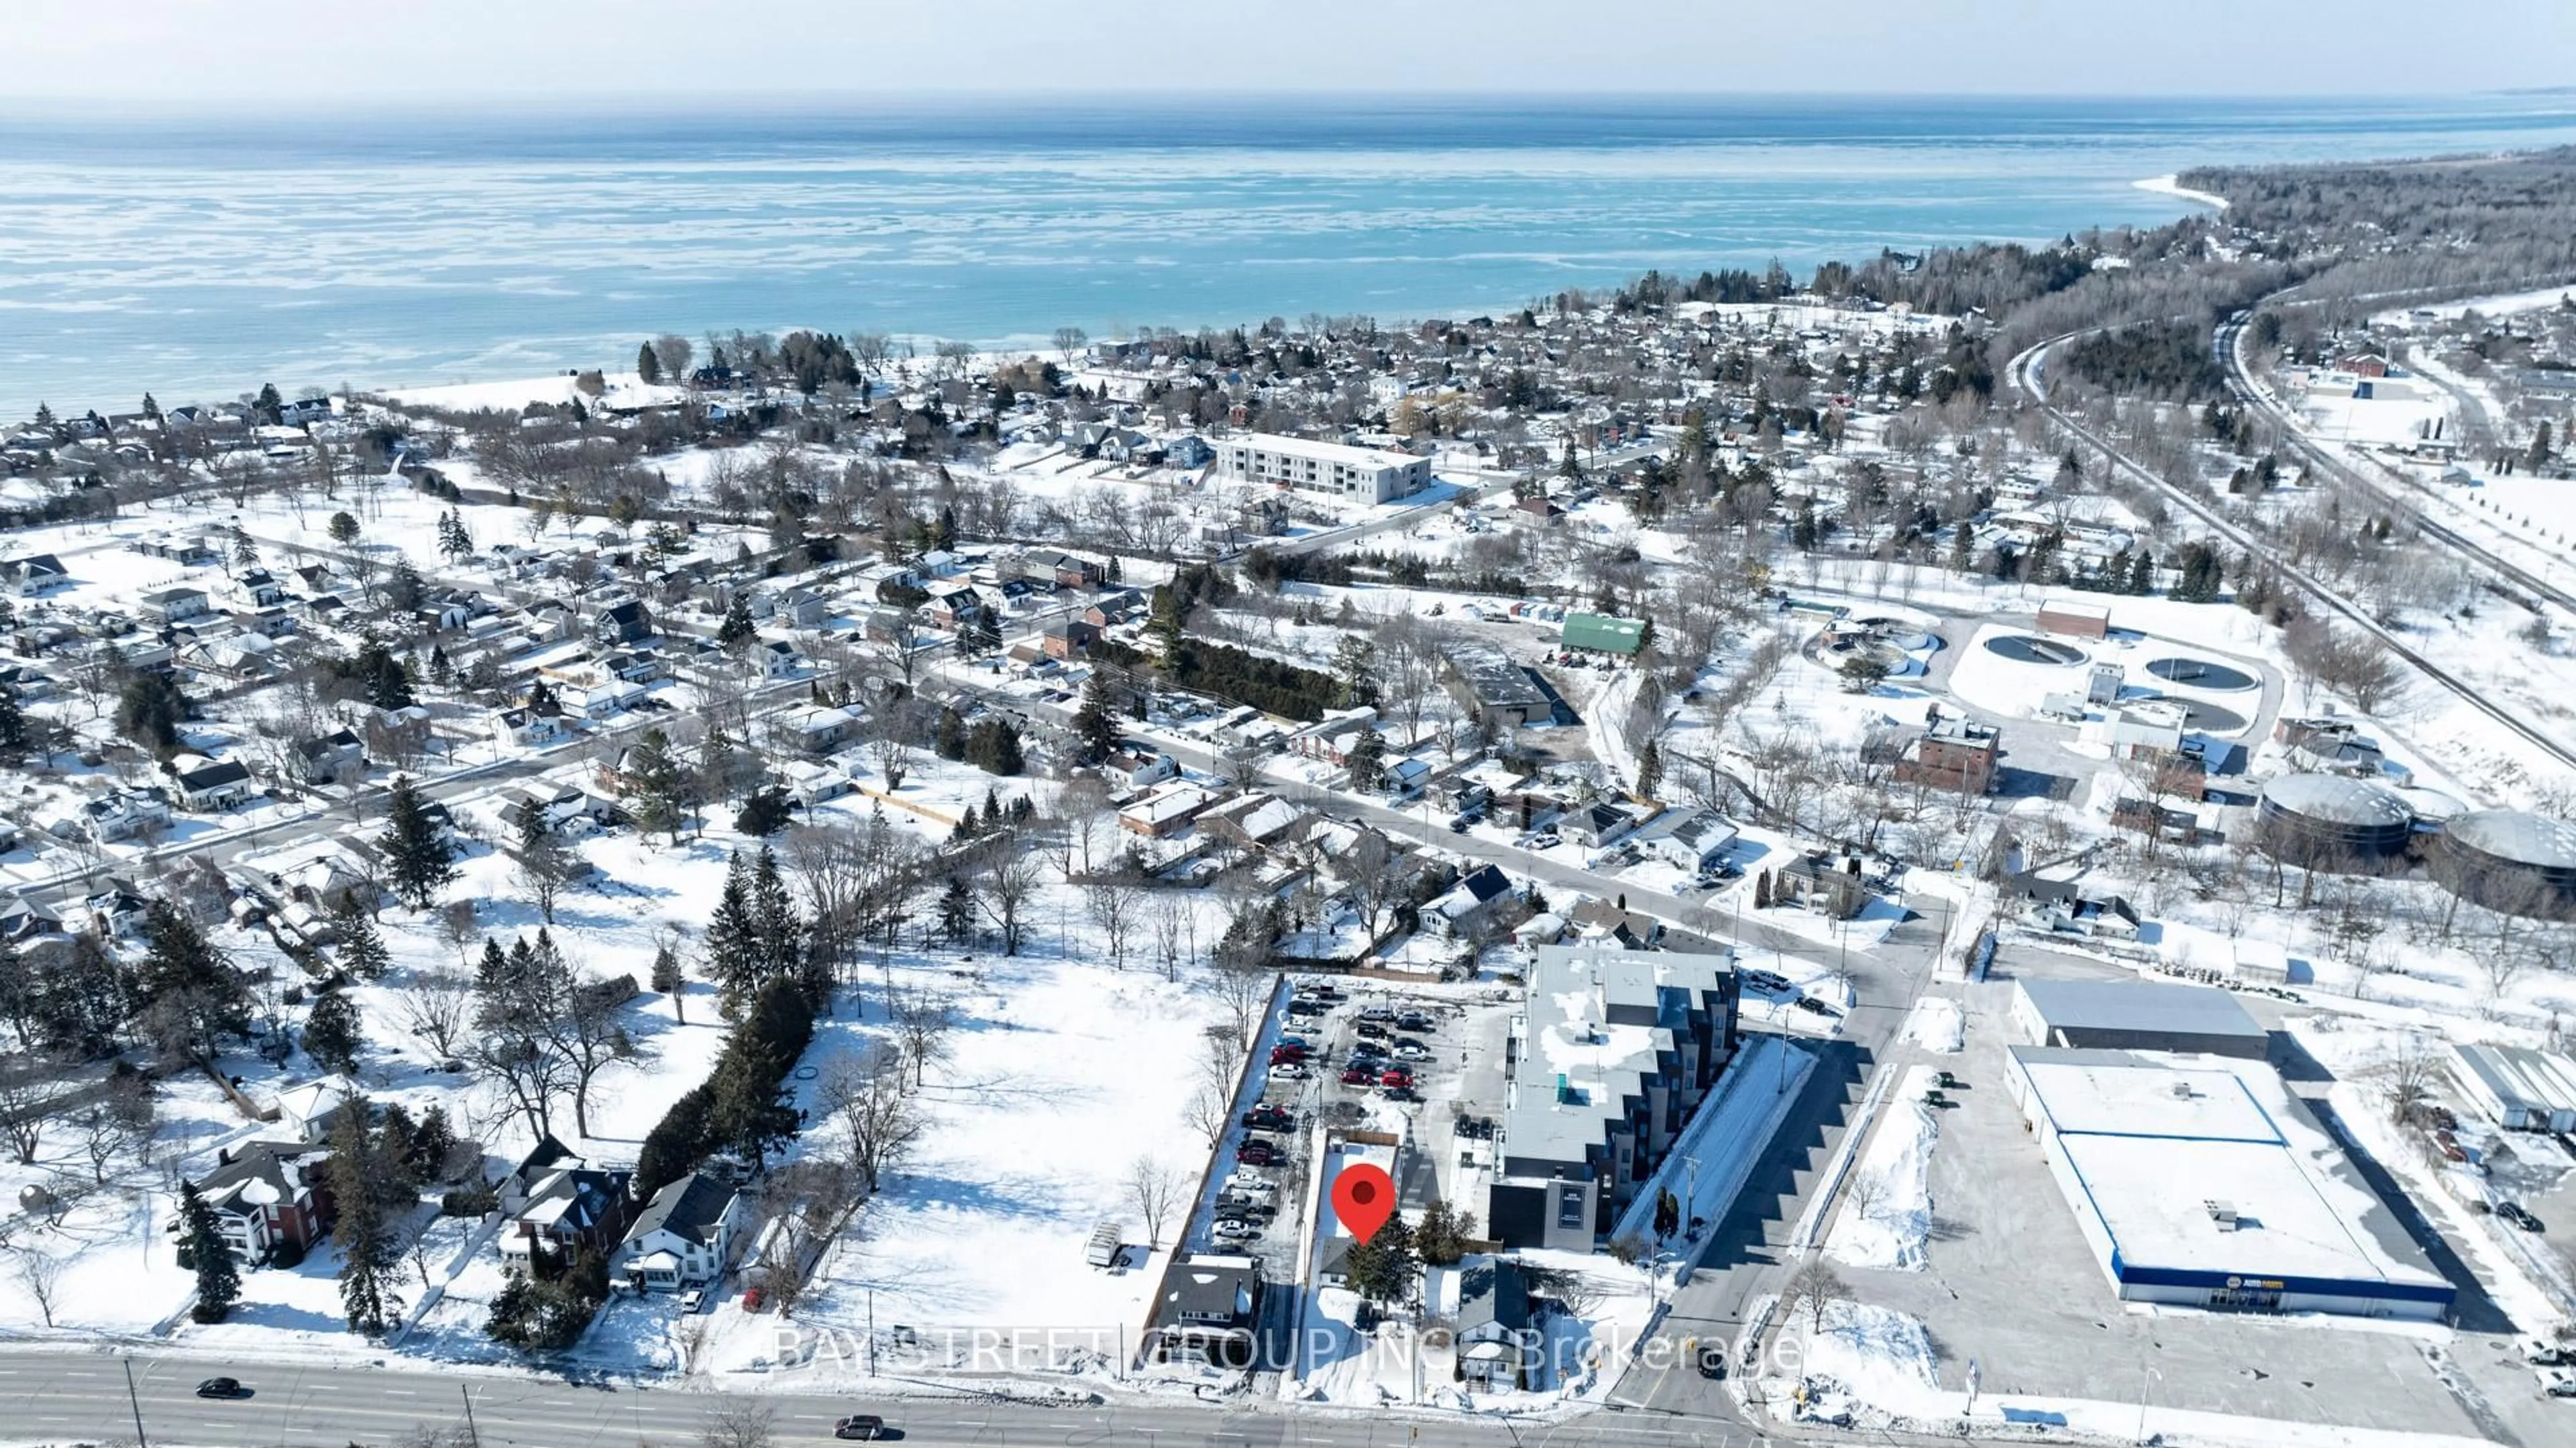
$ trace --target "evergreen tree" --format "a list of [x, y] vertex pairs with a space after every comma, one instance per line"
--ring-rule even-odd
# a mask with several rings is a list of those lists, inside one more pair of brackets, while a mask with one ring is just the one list
[[783, 786], [774, 786], [755, 792], [736, 814], [733, 823], [737, 831], [756, 838], [765, 838], [785, 829], [793, 817], [787, 793]]
[[621, 795], [640, 832], [666, 831], [676, 846], [686, 815], [685, 786], [666, 733], [659, 726], [648, 730], [628, 752], [621, 766]]
[[685, 1023], [685, 975], [676, 953], [667, 942], [658, 946], [651, 969], [650, 988], [671, 1000], [676, 1021]]
[[1420, 1259], [1425, 1265], [1455, 1266], [1462, 1260], [1465, 1250], [1467, 1222], [1454, 1212], [1443, 1197], [1433, 1196], [1426, 1206], [1421, 1220], [1414, 1230], [1414, 1246]]
[[651, 343], [640, 343], [636, 364], [639, 381], [646, 385], [660, 385], [663, 375], [660, 361]]
[[452, 662], [445, 653], [442, 645], [434, 644], [428, 662], [428, 676], [432, 685], [442, 690], [452, 689], [456, 681], [456, 673]]
[[1085, 685], [1081, 704], [1073, 724], [1080, 746], [1081, 763], [1097, 765], [1117, 747], [1122, 731], [1115, 711], [1105, 670], [1096, 665]]
[[454, 848], [425, 809], [409, 776], [397, 776], [392, 785], [388, 806], [388, 827], [377, 841], [386, 858], [392, 891], [414, 912], [426, 910], [445, 887], [457, 878]]
[[327, 525], [327, 533], [334, 541], [346, 546], [354, 544], [361, 535], [361, 526], [352, 514], [346, 511], [334, 512]]
[[1753, 888], [1753, 907], [1757, 910], [1767, 909], [1772, 904], [1770, 886], [1771, 874], [1767, 869], [1758, 873]]
[[1005, 777], [1018, 776], [1025, 768], [1024, 752], [1018, 728], [1006, 720], [989, 719], [977, 722], [969, 738], [967, 760], [989, 773]]
[[1345, 763], [1351, 787], [1362, 792], [1374, 791], [1384, 786], [1386, 748], [1383, 736], [1374, 728], [1363, 731], [1346, 756]]
[[943, 705], [940, 710], [934, 732], [934, 753], [943, 760], [957, 762], [966, 759], [967, 741], [966, 727], [962, 716], [953, 706]]
[[730, 1019], [738, 1016], [759, 988], [761, 961], [758, 931], [753, 912], [751, 871], [748, 864], [737, 851], [730, 860], [727, 876], [705, 932], [703, 975], [718, 985], [723, 1012]]
[[378, 1337], [402, 1315], [403, 1303], [395, 1288], [402, 1247], [392, 1217], [399, 1200], [401, 1173], [387, 1156], [364, 1098], [356, 1098], [340, 1113], [331, 1135], [331, 1152], [327, 1165], [336, 1215], [331, 1236], [342, 1258], [339, 1279], [345, 1319], [351, 1332]]
[[774, 852], [764, 844], [753, 867], [751, 905], [753, 926], [759, 943], [760, 983], [764, 986], [775, 980], [795, 978], [804, 962], [807, 927], [786, 887]]
[[2126, 581], [2126, 591], [2133, 595], [2144, 596], [2152, 591], [2154, 563], [2152, 551], [2142, 548], [2132, 563], [2129, 577]]
[[202, 1062], [211, 1060], [219, 1037], [244, 1034], [248, 1025], [248, 991], [224, 952], [207, 941], [190, 918], [166, 900], [155, 900], [148, 906], [145, 928], [149, 946], [137, 973], [137, 998], [143, 1002], [146, 1021], [159, 1045]]
[[547, 926], [555, 923], [558, 895], [576, 874], [576, 860], [534, 800], [524, 801], [512, 812], [518, 874], [539, 907], [541, 918]]
[[1975, 544], [1975, 531], [1971, 520], [1962, 518], [1955, 524], [1949, 559], [1950, 570], [1956, 575], [1964, 576], [1972, 570]]
[[1357, 1242], [1348, 1250], [1345, 1268], [1351, 1290], [1374, 1303], [1385, 1305], [1401, 1302], [1410, 1295], [1422, 1262], [1414, 1247], [1412, 1232], [1399, 1216], [1392, 1216], [1365, 1242]]
[[2550, 423], [2544, 419], [2538, 423], [2526, 453], [2525, 464], [2528, 470], [2536, 471], [2546, 466], [2551, 456], [2552, 446], [2552, 433]]
[[152, 394], [147, 391], [143, 396], [140, 410], [142, 415], [148, 419], [159, 420], [162, 416], [161, 408]]
[[747, 592], [736, 591], [721, 621], [716, 640], [724, 651], [737, 658], [743, 657], [757, 640], [757, 628], [750, 610]]
[[351, 896], [332, 912], [341, 940], [336, 956], [338, 965], [356, 979], [372, 982], [380, 979], [390, 970], [391, 958], [370, 914]]
[[1635, 792], [1641, 799], [1654, 800], [1660, 786], [1663, 769], [1662, 755], [1658, 743], [1650, 739], [1638, 753]]
[[355, 1072], [359, 1052], [365, 1045], [361, 1017], [349, 994], [334, 990], [316, 997], [308, 1011], [302, 1039], [306, 1053], [326, 1070], [343, 1073]]
[[1343, 708], [1373, 707], [1379, 700], [1375, 645], [1369, 639], [1345, 633], [1337, 646], [1333, 670], [1339, 683]]
[[182, 1180], [180, 1210], [185, 1249], [196, 1278], [196, 1299], [190, 1314], [197, 1323], [223, 1322], [241, 1294], [239, 1269], [224, 1238], [220, 1222], [193, 1183]]
[[40, 430], [51, 430], [56, 426], [57, 418], [48, 403], [41, 400], [33, 416], [33, 425]]
[[157, 758], [167, 758], [178, 751], [182, 742], [179, 731], [192, 706], [174, 682], [158, 673], [148, 672], [137, 673], [120, 687], [114, 725], [119, 735]]
[[939, 927], [944, 940], [953, 945], [963, 943], [971, 938], [976, 904], [973, 889], [963, 874], [950, 874], [947, 879], [938, 906]]

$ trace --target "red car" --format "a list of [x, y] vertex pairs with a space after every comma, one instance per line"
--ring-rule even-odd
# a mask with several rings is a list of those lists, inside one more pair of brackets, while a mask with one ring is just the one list
[[1269, 1064], [1275, 1065], [1287, 1063], [1304, 1062], [1307, 1053], [1303, 1045], [1281, 1044], [1273, 1047], [1269, 1055]]
[[752, 1287], [745, 1290], [742, 1296], [742, 1308], [748, 1312], [760, 1312], [765, 1300], [764, 1289], [757, 1287]]
[[1370, 1085], [1374, 1078], [1373, 1073], [1365, 1067], [1354, 1066], [1346, 1069], [1340, 1074], [1340, 1079], [1345, 1085]]
[[1410, 1087], [1415, 1079], [1408, 1070], [1400, 1067], [1394, 1067], [1386, 1070], [1379, 1078], [1379, 1084], [1386, 1087]]
[[1244, 1144], [1238, 1152], [1238, 1161], [1246, 1166], [1265, 1167], [1275, 1165], [1278, 1159], [1275, 1149], [1266, 1142], [1251, 1141]]

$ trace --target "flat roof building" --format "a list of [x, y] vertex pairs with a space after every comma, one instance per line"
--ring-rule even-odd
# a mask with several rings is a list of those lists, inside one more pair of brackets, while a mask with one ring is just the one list
[[2019, 1046], [2010, 1049], [2009, 1086], [2080, 1229], [2119, 1299], [2230, 1311], [2315, 1312], [2436, 1321], [2448, 1315], [2455, 1294], [2386, 1205], [2361, 1181], [2340, 1149], [2266, 1065], [2205, 1056], [2185, 1057]]
[[1732, 955], [1632, 950], [1605, 943], [1537, 949], [1524, 1010], [1515, 1020], [1487, 1219], [1491, 1236], [1509, 1246], [1593, 1251], [1678, 1139], [1735, 1052], [1739, 985]]
[[2040, 1046], [2196, 1053], [2260, 1061], [2269, 1055], [2269, 1035], [2233, 996], [2213, 986], [2130, 980], [2022, 980], [2016, 983], [2012, 1014], [2027, 1041]]
[[1430, 460], [1412, 455], [1279, 435], [1257, 434], [1226, 440], [1216, 450], [1221, 473], [1238, 481], [1271, 483], [1296, 489], [1380, 504], [1410, 494], [1431, 482]]
[[2464, 1095], [2497, 1124], [2509, 1129], [2565, 1133], [2576, 1130], [2576, 1062], [2554, 1053], [2503, 1045], [2465, 1043], [2453, 1045], [2452, 1076]]
[[1577, 611], [1568, 613], [1562, 624], [1561, 641], [1564, 648], [1601, 652], [1622, 656], [1635, 655], [1645, 639], [1643, 620], [1621, 618], [1595, 613]]
[[1501, 648], [1475, 639], [1452, 639], [1440, 647], [1448, 673], [1449, 691], [1458, 704], [1488, 729], [1507, 730], [1553, 719], [1555, 702], [1537, 685], [1526, 668], [1514, 662]]

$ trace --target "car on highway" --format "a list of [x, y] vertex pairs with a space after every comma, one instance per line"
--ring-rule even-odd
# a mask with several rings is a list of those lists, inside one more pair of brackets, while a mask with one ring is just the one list
[[236, 1399], [250, 1396], [249, 1391], [236, 1379], [229, 1377], [213, 1377], [200, 1382], [194, 1391], [197, 1397], [211, 1399]]
[[854, 1414], [840, 1418], [834, 1425], [834, 1438], [842, 1440], [875, 1441], [889, 1436], [882, 1417], [872, 1414]]

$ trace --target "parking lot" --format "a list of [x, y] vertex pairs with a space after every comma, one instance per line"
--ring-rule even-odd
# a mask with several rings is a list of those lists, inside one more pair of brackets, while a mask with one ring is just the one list
[[[1963, 1080], [1941, 1112], [1930, 1174], [1934, 1215], [1924, 1272], [1839, 1269], [1864, 1299], [1914, 1316], [1926, 1323], [1945, 1382], [1957, 1383], [1971, 1358], [1979, 1364], [1984, 1392], [2159, 1403], [2169, 1406], [2401, 1431], [2487, 1436], [2493, 1415], [2483, 1424], [2447, 1389], [2429, 1356], [2449, 1333], [2420, 1333], [2378, 1324], [2176, 1312], [2141, 1313], [2116, 1298], [2005, 1086], [2005, 1049], [2016, 1041], [2009, 1018], [2011, 981], [2000, 978], [1967, 988], [1966, 1051], [1938, 1062]], [[2452, 1351], [2483, 1350], [2484, 1339], [2462, 1335]]]

